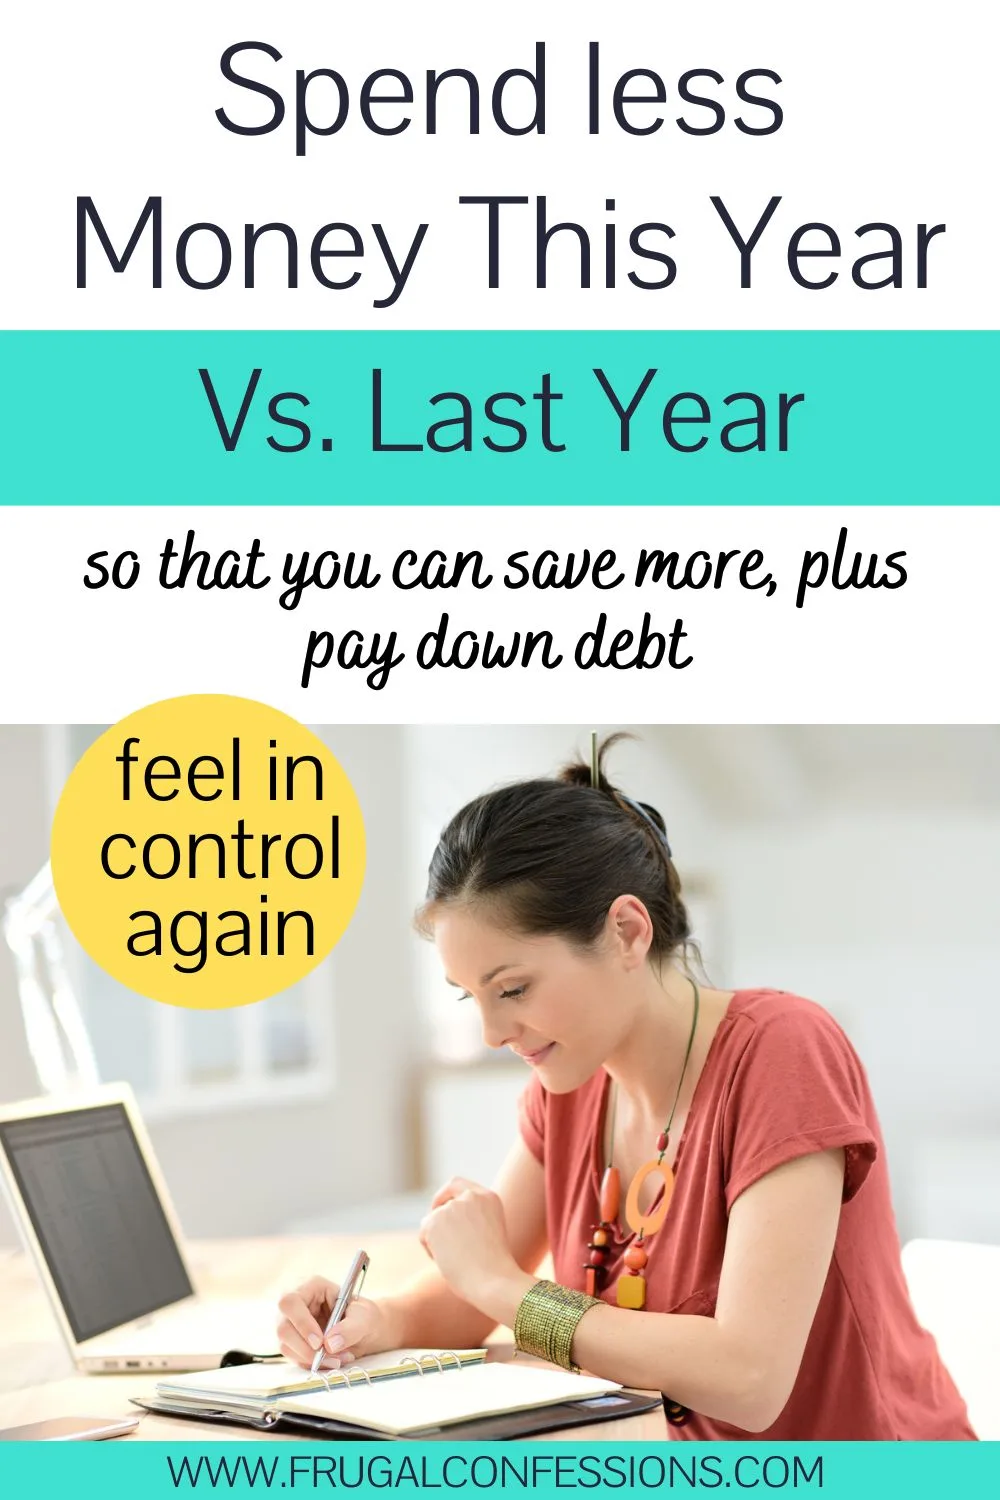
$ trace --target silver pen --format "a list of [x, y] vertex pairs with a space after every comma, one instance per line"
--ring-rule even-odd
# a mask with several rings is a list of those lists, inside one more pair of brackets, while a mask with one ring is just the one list
[[310, 1371], [312, 1375], [318, 1371], [326, 1352], [325, 1346], [327, 1337], [336, 1325], [344, 1318], [350, 1304], [360, 1293], [369, 1265], [369, 1257], [365, 1251], [359, 1250], [352, 1260], [347, 1276], [343, 1282], [323, 1333], [323, 1346], [315, 1353]]

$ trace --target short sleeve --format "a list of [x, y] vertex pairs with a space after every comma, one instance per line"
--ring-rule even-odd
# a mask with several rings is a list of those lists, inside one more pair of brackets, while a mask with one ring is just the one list
[[521, 1135], [529, 1149], [539, 1163], [544, 1164], [545, 1130], [545, 1092], [537, 1076], [532, 1076], [518, 1100], [518, 1119]]
[[848, 1039], [832, 1017], [819, 1006], [800, 1001], [801, 1006], [755, 1024], [736, 1067], [725, 1104], [723, 1139], [726, 1204], [728, 1212], [741, 1193], [771, 1170], [801, 1156], [836, 1148], [845, 1149], [844, 1203], [856, 1196], [878, 1154], [878, 1128], [864, 1070]]

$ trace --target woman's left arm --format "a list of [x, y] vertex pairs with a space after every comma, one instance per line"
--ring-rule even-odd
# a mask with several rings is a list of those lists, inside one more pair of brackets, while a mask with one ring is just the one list
[[[573, 1345], [574, 1362], [595, 1374], [637, 1388], [658, 1389], [704, 1416], [750, 1431], [764, 1431], [777, 1420], [791, 1393], [830, 1266], [841, 1208], [845, 1162], [842, 1148], [801, 1156], [769, 1172], [741, 1194], [730, 1210], [725, 1251], [714, 1316], [641, 1313], [606, 1305], [590, 1309], [578, 1326]], [[445, 1261], [464, 1283], [461, 1294], [505, 1325], [512, 1327], [519, 1302], [536, 1278], [497, 1264], [495, 1251], [475, 1270], [474, 1235], [463, 1237], [458, 1214], [438, 1241]], [[427, 1246], [437, 1259], [438, 1226], [425, 1223]], [[450, 1240], [455, 1231], [465, 1241], [463, 1254], [452, 1259]]]

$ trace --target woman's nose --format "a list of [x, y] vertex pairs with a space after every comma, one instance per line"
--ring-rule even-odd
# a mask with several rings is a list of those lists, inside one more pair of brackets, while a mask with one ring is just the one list
[[496, 1050], [511, 1041], [513, 1034], [508, 1016], [505, 1023], [500, 1015], [492, 1015], [488, 1009], [484, 1008], [482, 1012], [482, 1032], [484, 1044]]

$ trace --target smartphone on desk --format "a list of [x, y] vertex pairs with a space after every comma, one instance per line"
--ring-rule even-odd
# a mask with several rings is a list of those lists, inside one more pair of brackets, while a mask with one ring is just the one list
[[0, 1441], [19, 1440], [101, 1440], [129, 1434], [135, 1430], [142, 1418], [128, 1416], [120, 1418], [81, 1417], [56, 1417], [0, 1430]]

